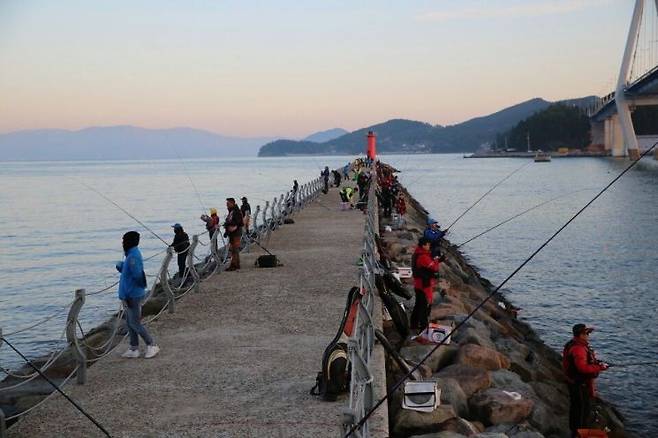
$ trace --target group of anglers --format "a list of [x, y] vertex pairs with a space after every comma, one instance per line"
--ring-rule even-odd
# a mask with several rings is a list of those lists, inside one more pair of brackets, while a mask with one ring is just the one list
[[[138, 247], [141, 235], [136, 231], [129, 231], [123, 235], [124, 260], [116, 264], [116, 268], [120, 273], [118, 296], [122, 302], [126, 315], [126, 319], [129, 336], [129, 347], [121, 356], [125, 358], [138, 358], [141, 354], [139, 348], [139, 337], [146, 343], [144, 358], [151, 358], [157, 355], [160, 349], [147, 329], [141, 322], [142, 307], [146, 293], [146, 278], [143, 267], [143, 257]], [[235, 198], [229, 197], [226, 201], [227, 214], [221, 227], [219, 216], [216, 208], [211, 208], [208, 215], [204, 214], [199, 218], [204, 222], [211, 241], [224, 228], [223, 236], [228, 239], [230, 254], [230, 264], [226, 271], [235, 271], [240, 269], [240, 254], [243, 232], [250, 236], [251, 207], [246, 197], [241, 198], [242, 204], [238, 207]], [[176, 223], [172, 226], [174, 233], [174, 239], [170, 246], [177, 254], [178, 276], [181, 281], [185, 278], [187, 254], [190, 246], [189, 236], [180, 223]], [[291, 192], [290, 202], [295, 203], [299, 189], [298, 181], [294, 180]]]
[[[596, 395], [594, 379], [598, 377], [599, 373], [608, 369], [609, 365], [597, 359], [595, 354], [589, 343], [589, 336], [595, 329], [579, 323], [572, 327], [572, 338], [564, 347], [562, 357], [562, 366], [566, 379], [570, 396], [569, 425], [573, 436], [578, 438], [578, 430], [587, 428], [592, 422], [592, 401]], [[441, 250], [441, 245], [446, 233], [435, 219], [429, 218], [422, 236], [419, 240], [412, 257], [412, 272], [415, 296], [415, 304], [410, 317], [409, 326], [414, 334], [424, 331], [428, 326], [434, 292], [441, 265], [446, 257]], [[392, 204], [391, 199], [398, 196], [402, 201], [402, 208], [395, 208], [402, 217], [406, 212], [406, 206], [400, 192], [401, 186], [390, 169], [380, 168], [379, 175], [379, 183], [382, 188], [379, 198], [382, 203], [383, 215], [390, 215]]]

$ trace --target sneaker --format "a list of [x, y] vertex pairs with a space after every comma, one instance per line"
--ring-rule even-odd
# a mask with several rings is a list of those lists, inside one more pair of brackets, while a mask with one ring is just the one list
[[134, 349], [128, 349], [120, 356], [123, 358], [139, 358], [140, 356], [140, 352], [138, 349], [132, 350]]
[[152, 346], [147, 346], [146, 349], [144, 357], [147, 359], [152, 358], [158, 354], [160, 350], [159, 346], [155, 345], [150, 345]]

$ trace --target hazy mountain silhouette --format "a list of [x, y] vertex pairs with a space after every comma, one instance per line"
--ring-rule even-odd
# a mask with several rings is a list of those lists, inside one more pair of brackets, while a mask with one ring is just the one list
[[326, 130], [317, 132], [306, 137], [301, 141], [306, 141], [320, 143], [332, 140], [350, 132], [346, 130], [341, 128], [334, 128]]
[[0, 161], [19, 160], [120, 160], [217, 157], [246, 156], [255, 156], [260, 146], [272, 138], [249, 138], [229, 137], [207, 131], [189, 128], [155, 129], [148, 129], [131, 126], [113, 126], [109, 127], [93, 127], [75, 131], [52, 129], [19, 131], [0, 135]]
[[[356, 154], [364, 151], [366, 132], [372, 129], [377, 135], [377, 148], [380, 153], [430, 153], [470, 152], [477, 150], [482, 144], [493, 142], [497, 134], [509, 130], [521, 121], [550, 106], [551, 102], [539, 98], [535, 98], [512, 106], [486, 116], [474, 118], [458, 124], [448, 126], [432, 125], [422, 122], [399, 119], [390, 120], [380, 124], [370, 126], [344, 135], [335, 139], [319, 143], [305, 141], [279, 140], [264, 145], [259, 152], [259, 156], [274, 156], [304, 154]], [[589, 97], [561, 101], [569, 105], [584, 106], [591, 105], [595, 97]]]

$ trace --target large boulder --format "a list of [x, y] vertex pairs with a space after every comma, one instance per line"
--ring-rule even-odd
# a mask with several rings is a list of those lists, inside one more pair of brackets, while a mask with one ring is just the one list
[[[423, 363], [434, 371], [435, 371], [453, 362], [456, 356], [458, 347], [451, 345], [442, 345]], [[407, 360], [415, 363], [419, 363], [436, 345], [432, 344], [425, 345], [416, 343], [401, 349], [400, 352], [401, 356]]]
[[469, 397], [479, 391], [490, 387], [491, 383], [491, 379], [490, 372], [481, 368], [477, 368], [462, 364], [454, 364], [440, 370], [435, 376], [439, 378], [454, 378], [459, 384], [466, 396]]
[[509, 368], [510, 364], [510, 360], [503, 354], [495, 350], [475, 344], [466, 344], [461, 347], [457, 355], [456, 363], [477, 367], [484, 368], [488, 370], [497, 370], [503, 368]]
[[459, 306], [452, 304], [443, 303], [435, 306], [432, 306], [429, 319], [430, 321], [445, 320], [449, 320], [453, 319], [455, 315], [464, 313], [464, 309], [463, 306]]
[[[456, 342], [460, 344], [474, 344], [485, 347], [493, 349], [494, 348], [494, 344], [488, 336], [484, 336], [479, 332], [473, 328], [462, 328], [456, 331], [452, 338]], [[488, 333], [488, 330], [485, 332]]]
[[456, 415], [452, 407], [448, 405], [442, 405], [431, 412], [420, 412], [412, 410], [402, 409], [398, 410], [395, 416], [393, 431], [394, 435], [407, 437], [408, 436], [438, 432], [443, 429], [442, 425], [449, 420], [456, 417]]
[[517, 392], [527, 398], [533, 398], [537, 397], [531, 385], [523, 381], [520, 376], [509, 370], [501, 369], [491, 373], [492, 387], [504, 390]]
[[466, 395], [456, 379], [450, 378], [437, 379], [437, 385], [441, 390], [441, 403], [451, 405], [457, 414], [461, 417], [469, 417], [468, 404], [468, 400]]
[[426, 434], [419, 435], [415, 435], [409, 438], [467, 438], [467, 436], [451, 431], [441, 431], [441, 432]]
[[472, 415], [486, 425], [493, 425], [503, 423], [517, 423], [527, 418], [531, 413], [534, 406], [533, 400], [523, 397], [518, 400], [513, 397], [502, 390], [497, 388], [490, 388], [474, 395], [469, 401], [469, 405]]
[[453, 431], [457, 433], [465, 435], [470, 437], [481, 432], [476, 426], [467, 420], [463, 418], [456, 417], [449, 420], [441, 426], [446, 430]]

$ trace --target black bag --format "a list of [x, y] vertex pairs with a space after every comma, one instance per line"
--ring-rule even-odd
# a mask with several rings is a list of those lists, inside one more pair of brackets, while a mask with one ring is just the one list
[[276, 255], [261, 255], [263, 256], [259, 256], [255, 262], [255, 266], [263, 268], [273, 268], [279, 266], [279, 264]]

